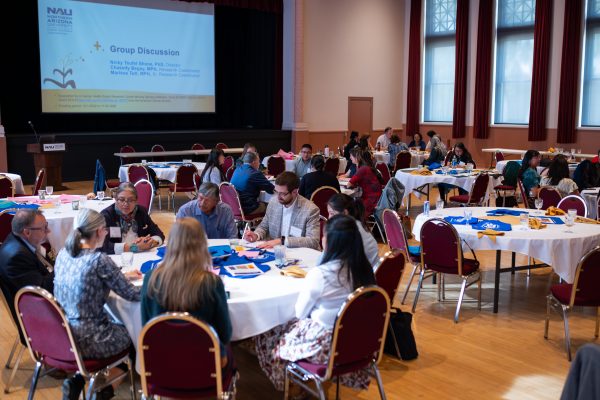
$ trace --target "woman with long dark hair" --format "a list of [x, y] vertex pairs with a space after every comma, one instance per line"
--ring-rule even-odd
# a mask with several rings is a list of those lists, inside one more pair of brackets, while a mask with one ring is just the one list
[[408, 147], [411, 148], [415, 148], [421, 151], [424, 151], [426, 147], [426, 142], [422, 139], [422, 135], [420, 133], [416, 132], [413, 136], [413, 140], [409, 143]]
[[[537, 196], [537, 192], [540, 182], [540, 176], [537, 170], [541, 158], [540, 153], [536, 150], [528, 150], [524, 155], [518, 175], [518, 178], [522, 181], [526, 196], [531, 199], [533, 196]], [[528, 207], [533, 204], [532, 200], [528, 206]]]
[[[474, 167], [475, 165], [471, 155], [462, 142], [457, 142], [454, 146], [451, 152], [447, 158], [445, 165], [450, 165], [454, 164], [460, 166], [464, 166], [467, 164], [472, 164]], [[446, 202], [446, 195], [448, 191], [454, 188], [458, 188], [458, 190], [461, 195], [467, 194], [469, 192], [455, 185], [444, 183], [438, 183], [438, 189], [440, 194], [440, 198]]]
[[359, 144], [358, 140], [359, 134], [357, 131], [352, 131], [350, 135], [350, 139], [348, 143], [344, 146], [343, 153], [344, 157], [346, 158], [348, 162], [348, 166], [347, 168], [351, 165], [350, 161], [350, 150], [351, 150]]
[[363, 151], [360, 160], [357, 165], [357, 169], [356, 174], [354, 174], [347, 185], [347, 188], [351, 188], [360, 187], [362, 190], [361, 198], [365, 208], [365, 215], [370, 216], [373, 212], [381, 195], [384, 182], [382, 177], [378, 170], [374, 167], [372, 155], [369, 151]]
[[559, 155], [554, 158], [549, 166], [547, 175], [541, 178], [540, 186], [545, 187], [553, 187], [557, 189], [563, 197], [570, 194], [579, 194], [578, 187], [574, 180], [570, 178], [569, 166], [566, 157]]
[[[261, 335], [256, 338], [256, 350], [261, 367], [278, 390], [283, 390], [286, 361], [306, 360], [316, 363], [325, 363], [329, 356], [334, 325], [337, 313], [349, 294], [359, 287], [375, 283], [375, 277], [363, 249], [361, 237], [354, 218], [344, 215], [335, 215], [327, 222], [323, 244], [324, 251], [321, 264], [309, 271], [305, 278], [303, 288], [298, 297], [295, 308], [297, 319]], [[340, 376], [340, 382], [347, 386], [363, 389], [367, 387], [370, 379], [367, 370]]]
[[218, 185], [222, 182], [226, 180], [224, 173], [221, 167], [224, 163], [225, 157], [225, 152], [221, 149], [213, 148], [209, 154], [208, 159], [202, 172], [200, 178], [201, 183], [210, 182]]

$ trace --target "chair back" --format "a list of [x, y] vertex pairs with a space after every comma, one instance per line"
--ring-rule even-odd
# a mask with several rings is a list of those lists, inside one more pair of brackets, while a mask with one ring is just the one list
[[480, 173], [477, 177], [475, 181], [469, 197], [469, 204], [474, 204], [479, 205], [483, 203], [486, 195], [489, 182], [489, 175], [484, 173]]
[[597, 220], [600, 221], [600, 194], [597, 199]]
[[319, 216], [320, 234], [320, 244], [322, 249], [323, 247], [323, 238], [325, 230], [325, 226], [328, 220], [327, 218], [322, 215]]
[[199, 143], [194, 143], [191, 148], [191, 150], [204, 150], [205, 148], [205, 146]]
[[575, 277], [571, 292], [571, 297], [569, 305], [571, 306], [583, 303], [590, 306], [600, 306], [600, 290], [598, 290], [598, 282], [600, 282], [600, 246], [597, 246], [582, 257], [577, 266], [575, 273]]
[[34, 186], [32, 188], [32, 195], [37, 195], [39, 190], [42, 188], [45, 180], [46, 175], [46, 171], [45, 168], [41, 168], [38, 172], [36, 178]]
[[145, 208], [150, 215], [151, 210], [154, 194], [154, 188], [150, 181], [144, 179], [140, 179], [134, 185], [137, 191], [138, 203]]
[[528, 198], [528, 194], [527, 194], [524, 186], [522, 180], [518, 178], [517, 181], [518, 186], [521, 197], [523, 204], [524, 208], [529, 208]]
[[376, 168], [380, 173], [383, 179], [383, 185], [386, 185], [389, 181], [391, 177], [390, 173], [389, 168], [386, 163], [382, 162], [377, 162], [376, 167]]
[[285, 171], [285, 159], [279, 156], [273, 155], [271, 156], [270, 156], [267, 162], [267, 168], [270, 175], [272, 175], [276, 177], [280, 174]]
[[554, 188], [550, 187], [541, 187], [538, 193], [538, 198], [542, 199], [543, 201], [542, 209], [545, 210], [549, 208], [550, 206], [557, 207], [562, 198], [559, 191]]
[[373, 362], [378, 363], [383, 355], [383, 350], [390, 312], [390, 300], [386, 292], [378, 286], [365, 286], [357, 289], [350, 294], [339, 310], [334, 324], [330, 355], [324, 380], [328, 380], [332, 376], [354, 371], [364, 368]]
[[[133, 147], [129, 145], [125, 145], [120, 148], [119, 152], [122, 153], [132, 153], [136, 152], [134, 148]], [[134, 163], [139, 161], [137, 159], [129, 158], [125, 158], [121, 157], [120, 160], [121, 161], [121, 165], [123, 165], [129, 162], [130, 163]]]
[[232, 180], [231, 179], [235, 170], [235, 166], [231, 166], [225, 173], [225, 177], [228, 182]]
[[502, 171], [503, 179], [503, 185], [506, 185], [515, 187], [517, 186], [518, 174], [521, 166], [519, 162], [515, 161], [509, 161], [505, 166], [504, 170]]
[[[151, 151], [151, 152], [156, 153], [165, 152], [165, 148], [161, 145], [160, 144], [156, 144], [152, 146]], [[152, 157], [153, 161], [165, 161], [165, 157]]]
[[339, 171], [340, 163], [340, 159], [337, 157], [330, 157], [332, 158], [327, 158], [325, 161], [324, 171], [329, 173], [333, 175], [333, 176], [337, 176]]
[[577, 215], [583, 217], [587, 217], [588, 213], [586, 201], [581, 197], [577, 195], [569, 195], [561, 199], [557, 206], [560, 209], [566, 212], [570, 209], [577, 209]]
[[194, 178], [194, 175], [199, 173], [198, 172], [197, 168], [194, 164], [189, 163], [180, 165], [178, 168], [176, 173], [175, 184], [175, 191], [195, 191], [196, 186]]
[[228, 147], [227, 145], [221, 142], [220, 142], [215, 145], [215, 148], [220, 149], [227, 149]]
[[235, 220], [244, 220], [244, 214], [240, 202], [238, 192], [232, 184], [228, 182], [223, 182], [219, 185], [220, 193], [220, 200], [231, 207], [233, 214]]
[[140, 360], [142, 389], [146, 398], [155, 395], [175, 398], [209, 396], [219, 397], [223, 390], [223, 381], [221, 365], [221, 356], [218, 335], [211, 326], [193, 317], [187, 313], [165, 313], [150, 320], [143, 328], [139, 336], [138, 345]]
[[20, 326], [27, 339], [27, 345], [32, 358], [37, 361], [41, 361], [50, 366], [72, 372], [78, 370], [86, 374], [86, 369], [75, 342], [68, 322], [62, 308], [53, 296], [47, 291], [39, 287], [27, 286], [18, 291], [15, 297], [15, 307]]
[[327, 203], [332, 196], [338, 193], [336, 189], [330, 186], [322, 186], [313, 192], [311, 196], [310, 200], [318, 206], [320, 211], [320, 215], [324, 216], [326, 219], [328, 216]]
[[14, 217], [15, 209], [7, 209], [0, 212], [0, 243], [3, 243], [8, 235], [12, 232], [12, 221]]
[[225, 173], [234, 165], [234, 161], [233, 157], [229, 155], [224, 158], [224, 162], [222, 166], [221, 167], [222, 171]]
[[379, 261], [375, 268], [374, 274], [378, 286], [384, 289], [390, 300], [390, 303], [393, 304], [400, 282], [405, 265], [406, 260], [403, 252], [398, 249], [386, 253]]
[[133, 164], [128, 166], [127, 173], [128, 179], [130, 183], [134, 184], [141, 180], [150, 180], [148, 171], [144, 165], [140, 164]]
[[463, 256], [460, 239], [456, 230], [451, 224], [441, 219], [435, 218], [427, 221], [422, 225], [420, 233], [421, 247], [421, 259], [422, 265], [434, 271], [462, 275], [462, 266]]
[[505, 158], [502, 152], [500, 151], [496, 151], [495, 154], [495, 158], [496, 162], [503, 161]]
[[14, 197], [14, 184], [12, 180], [8, 176], [1, 174], [0, 175], [0, 198]]
[[402, 151], [397, 154], [395, 162], [395, 166], [394, 171], [397, 171], [401, 169], [409, 168], [411, 165], [412, 156], [410, 152], [408, 151]]
[[443, 165], [444, 165], [448, 164], [451, 160], [453, 155], [453, 151], [451, 150], [449, 150], [446, 154], [445, 156]]
[[407, 260], [410, 260], [407, 236], [405, 232], [400, 218], [396, 212], [390, 209], [385, 209], [383, 212], [383, 221], [384, 229], [390, 249], [394, 250], [396, 249], [403, 252]]

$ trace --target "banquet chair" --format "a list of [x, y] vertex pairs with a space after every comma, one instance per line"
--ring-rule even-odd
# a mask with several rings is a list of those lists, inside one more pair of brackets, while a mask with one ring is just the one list
[[194, 143], [191, 148], [191, 150], [204, 150], [205, 148], [205, 146], [199, 143]]
[[560, 209], [566, 212], [570, 209], [577, 209], [577, 215], [582, 217], [587, 218], [588, 213], [587, 204], [585, 200], [581, 197], [577, 195], [569, 195], [561, 199], [557, 206]]
[[35, 196], [39, 193], [37, 192], [42, 189], [46, 176], [46, 172], [45, 168], [40, 168], [40, 169], [37, 174], [35, 182], [32, 188], [32, 195]]
[[220, 149], [228, 149], [228, 146], [225, 144], [221, 142], [220, 142], [215, 145], [215, 148]]
[[339, 169], [340, 165], [340, 159], [337, 157], [330, 157], [325, 160], [325, 162], [324, 171], [328, 172], [334, 176], [337, 176], [338, 174]]
[[232, 156], [227, 156], [224, 158], [224, 162], [221, 168], [224, 174], [225, 173], [226, 173], [228, 169], [232, 167], [234, 164], [234, 160]]
[[237, 372], [232, 358], [228, 358], [228, 365], [223, 371], [219, 338], [212, 326], [186, 313], [167, 312], [152, 319], [143, 327], [138, 339], [138, 345], [140, 360], [142, 390], [145, 398], [153, 398], [157, 396], [171, 398], [202, 398], [235, 399]]
[[128, 181], [133, 184], [137, 183], [138, 181], [143, 179], [149, 181], [150, 177], [149, 173], [147, 169], [144, 165], [140, 164], [132, 164], [128, 166], [127, 171]]
[[555, 188], [549, 187], [541, 187], [538, 193], [538, 198], [543, 200], [542, 210], [545, 210], [552, 206], [557, 207], [562, 197], [559, 192]]
[[504, 154], [500, 151], [496, 151], [495, 154], [495, 158], [496, 162], [502, 161], [506, 159], [505, 158]]
[[483, 205], [487, 191], [488, 186], [490, 177], [484, 173], [480, 173], [477, 177], [469, 194], [451, 196], [448, 201], [452, 203], [457, 203], [463, 206], [479, 206]]
[[[111, 357], [103, 359], [84, 359], [80, 352], [63, 309], [54, 297], [47, 291], [39, 287], [27, 286], [18, 291], [15, 298], [15, 308], [21, 328], [27, 339], [27, 346], [31, 356], [36, 364], [29, 393], [29, 399], [33, 399], [42, 368], [44, 364], [54, 369], [61, 369], [68, 373], [77, 372], [89, 382], [85, 398], [92, 399], [92, 394], [129, 375], [131, 396], [135, 400], [135, 385], [129, 357], [129, 348]], [[108, 371], [123, 363], [127, 365], [127, 370], [115, 377], [104, 380], [99, 385], [97, 377], [108, 375]]]
[[[152, 146], [151, 151], [152, 153], [156, 153], [165, 152], [165, 148], [163, 146], [159, 144], [156, 144]], [[165, 161], [165, 157], [155, 157], [155, 156], [151, 158], [154, 161], [158, 161], [160, 162]]]
[[0, 174], [0, 198], [14, 197], [14, 182], [7, 176], [3, 174]]
[[[190, 163], [186, 163], [178, 167], [176, 173], [175, 182], [168, 185], [170, 198], [172, 205], [174, 213], [178, 212], [175, 207], [175, 193], [188, 192], [195, 194], [196, 192], [196, 186], [194, 178], [194, 174], [198, 174], [198, 171], [195, 165]], [[169, 208], [169, 200], [168, 202], [167, 209]]]
[[526, 191], [521, 179], [517, 179], [518, 188], [520, 193], [522, 203], [524, 208], [530, 208], [531, 205], [529, 201], [529, 197]]
[[94, 187], [93, 192], [102, 191], [106, 190], [110, 191], [112, 198], [114, 196], [118, 187], [121, 183], [119, 179], [106, 179], [106, 173], [104, 168], [102, 164], [98, 158], [96, 161], [96, 169], [94, 179]]
[[[422, 267], [412, 310], [415, 312], [425, 272], [430, 271], [441, 275], [438, 281], [438, 301], [445, 300], [445, 274], [457, 275], [462, 279], [462, 283], [454, 318], [454, 322], [458, 324], [460, 309], [466, 288], [478, 282], [478, 310], [481, 310], [481, 275], [479, 269], [479, 264], [473, 251], [472, 252], [474, 259], [465, 258], [462, 249], [461, 240], [455, 228], [449, 223], [441, 219], [435, 218], [425, 222], [422, 226], [420, 235], [421, 243], [421, 263]], [[475, 279], [468, 282], [471, 277]]]
[[319, 215], [320, 236], [320, 240], [319, 242], [322, 249], [323, 247], [323, 238], [325, 230], [325, 226], [328, 220], [327, 218], [322, 215]]
[[269, 175], [276, 177], [280, 174], [285, 171], [285, 161], [283, 157], [273, 155], [268, 158], [267, 164], [267, 168]]
[[595, 337], [598, 338], [600, 325], [600, 292], [598, 289], [598, 282], [600, 282], [600, 246], [597, 246], [582, 257], [577, 266], [575, 272], [575, 277], [572, 284], [566, 283], [555, 284], [550, 289], [550, 294], [547, 295], [547, 306], [545, 324], [544, 338], [548, 339], [550, 312], [551, 308], [560, 309], [564, 324], [565, 336], [565, 344], [568, 360], [571, 361], [571, 349], [568, 314], [573, 310], [575, 306], [588, 307], [596, 307], [596, 314]]
[[[130, 163], [138, 163], [141, 161], [137, 158], [128, 158], [120, 157], [121, 166]], [[136, 151], [133, 147], [129, 145], [125, 145], [120, 148], [119, 152], [122, 153], [135, 153]]]
[[[381, 399], [386, 399], [382, 380], [377, 366], [383, 355], [383, 349], [387, 327], [389, 323], [390, 307], [390, 301], [387, 294], [382, 288], [375, 286], [363, 286], [351, 293], [341, 307], [337, 314], [333, 329], [330, 354], [326, 363], [318, 364], [303, 360], [288, 363], [285, 372], [284, 399], [288, 399], [290, 380], [314, 396], [322, 400], [326, 400], [326, 394], [322, 384], [336, 377], [336, 397], [339, 398], [339, 376], [345, 374], [368, 368], [376, 379]], [[314, 380], [316, 390], [306, 383]]]
[[[9, 306], [5, 293], [7, 290], [5, 284], [0, 277], [0, 302], [5, 309], [6, 313], [10, 315], [10, 319], [16, 331], [15, 337], [9, 356], [5, 365], [5, 369], [12, 369], [12, 371], [4, 389], [5, 394], [9, 394], [11, 384], [19, 368], [26, 345], [24, 337], [21, 332], [16, 319], [16, 314], [13, 315]], [[15, 352], [18, 350], [14, 359], [15, 363], [12, 367], [11, 365]]]
[[412, 159], [412, 154], [408, 151], [402, 151], [397, 154], [394, 166], [394, 173], [399, 170], [401, 169], [410, 168]]
[[335, 194], [339, 193], [336, 189], [330, 186], [322, 186], [313, 192], [309, 200], [313, 202], [318, 208], [319, 206], [320, 214], [326, 218], [329, 216], [327, 208], [327, 204], [330, 198]]
[[596, 202], [597, 206], [597, 220], [600, 221], [600, 195], [599, 195]]
[[149, 180], [141, 179], [136, 182], [134, 186], [137, 192], [138, 200], [138, 204], [146, 208], [148, 214], [151, 214], [152, 205], [154, 197], [154, 190], [153, 186]]
[[453, 155], [453, 151], [452, 150], [448, 150], [447, 154], [445, 156], [444, 161], [442, 165], [446, 165], [450, 163], [451, 160]]
[[376, 167], [376, 168], [380, 173], [384, 181], [382, 186], [384, 186], [387, 184], [391, 177], [390, 173], [389, 168], [386, 163], [382, 162], [377, 162]]
[[225, 173], [225, 177], [228, 183], [230, 181], [232, 177], [235, 170], [235, 165], [232, 165]]
[[[517, 200], [516, 195], [517, 186], [518, 172], [520, 168], [520, 164], [516, 161], [509, 161], [504, 168], [502, 172], [502, 184], [495, 186], [494, 189], [496, 192], [496, 199], [500, 198], [500, 193], [502, 193], [502, 207], [505, 207], [506, 203], [507, 193], [512, 192], [514, 200], [515, 204], [517, 204]], [[495, 206], [498, 206], [497, 202]]]
[[[383, 221], [385, 233], [391, 250], [399, 250], [404, 254], [405, 260], [410, 262], [413, 266], [401, 303], [404, 304], [414, 277], [417, 270], [421, 271], [422, 267], [420, 263], [421, 259], [419, 246], [409, 246], [407, 236], [399, 216], [394, 210], [386, 209], [383, 213]], [[431, 272], [428, 276], [434, 275]]]
[[235, 221], [239, 223], [245, 223], [244, 230], [247, 230], [251, 225], [256, 223], [263, 219], [265, 213], [250, 214], [246, 215], [241, 206], [238, 193], [234, 186], [228, 182], [223, 182], [219, 185], [220, 193], [220, 200], [224, 203], [229, 205], [232, 210]]
[[0, 244], [4, 242], [6, 238], [12, 231], [12, 221], [14, 217], [14, 213], [16, 212], [16, 209], [5, 209], [0, 212]]

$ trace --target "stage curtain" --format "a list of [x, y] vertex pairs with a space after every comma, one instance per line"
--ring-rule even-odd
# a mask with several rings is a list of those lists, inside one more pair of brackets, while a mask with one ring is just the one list
[[578, 91], [579, 84], [581, 25], [583, 0], [570, 0], [565, 6], [562, 55], [559, 100], [557, 135], [557, 143], [574, 143], [576, 138]]
[[455, 57], [455, 76], [452, 138], [461, 138], [465, 137], [465, 121], [467, 90], [467, 75], [468, 53], [468, 37], [469, 15], [469, 0], [457, 0], [457, 7], [456, 32]]
[[485, 139], [489, 137], [490, 109], [491, 88], [492, 54], [494, 0], [480, 0], [479, 4], [477, 42], [476, 75], [475, 82], [473, 138]]
[[551, 41], [552, 27], [551, 28], [552, 18], [553, 0], [536, 0], [534, 38], [534, 55], [532, 81], [529, 120], [529, 130], [528, 141], [541, 141], [546, 139], [546, 117], [548, 82], [549, 58]]
[[407, 136], [412, 136], [414, 133], [419, 132], [420, 114], [421, 62], [421, 20], [422, 0], [411, 0], [410, 23], [408, 66], [407, 106], [406, 111], [406, 125], [405, 129]]

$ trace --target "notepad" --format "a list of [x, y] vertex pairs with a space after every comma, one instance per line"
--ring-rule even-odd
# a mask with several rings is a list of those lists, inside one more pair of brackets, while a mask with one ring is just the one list
[[263, 274], [263, 271], [257, 267], [254, 263], [245, 263], [243, 264], [228, 265], [223, 267], [233, 276], [258, 275]]

